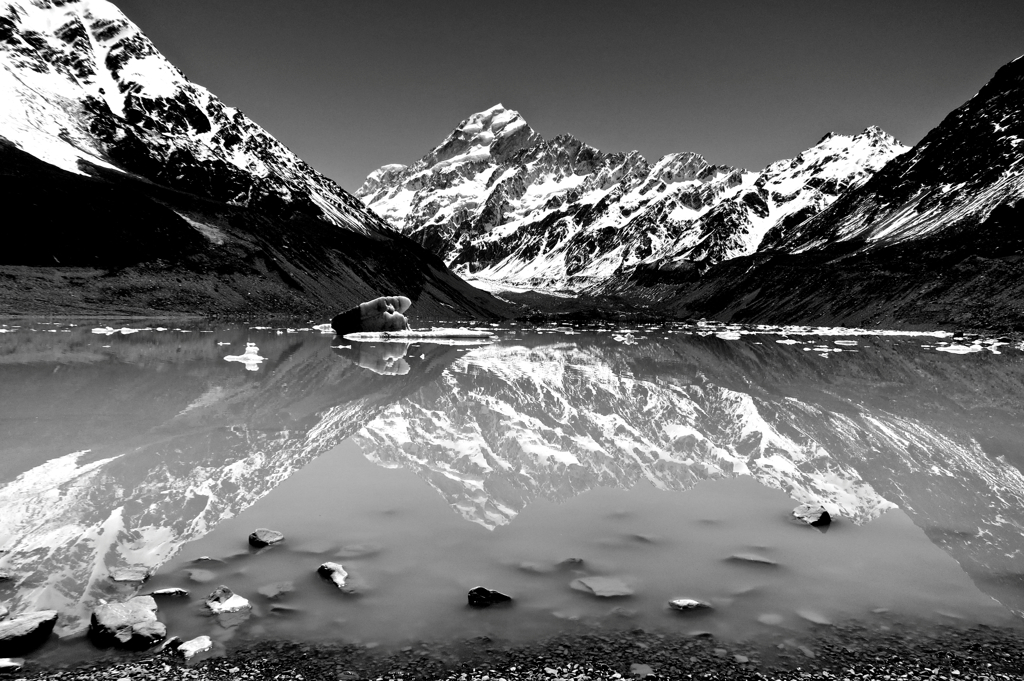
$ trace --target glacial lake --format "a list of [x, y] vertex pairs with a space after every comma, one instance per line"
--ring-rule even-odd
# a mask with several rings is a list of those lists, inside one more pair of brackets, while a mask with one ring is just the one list
[[[100, 656], [84, 635], [97, 603], [175, 586], [190, 591], [189, 598], [161, 598], [159, 617], [182, 640], [207, 633], [223, 648], [264, 639], [354, 642], [384, 649], [481, 637], [517, 643], [564, 631], [633, 629], [796, 641], [813, 629], [854, 620], [872, 626], [1021, 626], [1024, 602], [1024, 351], [1017, 342], [847, 330], [683, 324], [557, 327], [493, 324], [494, 341], [472, 345], [349, 342], [307, 327], [155, 322], [8, 322], [0, 326], [0, 551], [0, 598], [13, 612], [58, 609], [57, 635], [31, 657], [56, 663]], [[221, 583], [251, 601], [252, 611], [237, 617], [213, 617], [202, 603]], [[790, 515], [803, 502], [823, 503], [835, 519], [828, 528], [810, 528]], [[513, 596], [512, 605], [468, 608], [466, 592], [479, 584]], [[260, 550], [248, 546], [247, 535], [260, 526], [282, 531], [286, 541]], [[350, 578], [345, 592], [316, 574], [327, 560], [343, 564]], [[120, 568], [142, 566], [153, 573], [144, 584], [111, 580]], [[697, 598], [713, 608], [681, 613], [666, 606], [673, 598]]]

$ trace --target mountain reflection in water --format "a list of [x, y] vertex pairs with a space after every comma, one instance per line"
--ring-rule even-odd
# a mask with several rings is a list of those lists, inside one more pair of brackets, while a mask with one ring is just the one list
[[[485, 529], [506, 528], [536, 500], [566, 502], [596, 487], [631, 489], [643, 481], [660, 490], [685, 490], [706, 479], [747, 476], [798, 501], [819, 501], [840, 517], [863, 525], [896, 506], [962, 567], [980, 588], [1020, 615], [1024, 608], [1024, 352], [955, 356], [936, 352], [918, 338], [861, 337], [825, 357], [807, 347], [840, 348], [826, 337], [783, 345], [772, 335], [746, 335], [734, 340], [693, 335], [689, 326], [636, 330], [636, 344], [621, 343], [611, 330], [550, 331], [503, 330], [494, 344], [475, 347], [428, 344], [357, 344], [307, 331], [287, 333], [225, 325], [102, 336], [80, 327], [42, 326], [0, 334], [0, 566], [17, 577], [0, 585], [0, 598], [17, 610], [55, 607], [61, 612], [60, 633], [80, 632], [97, 600], [126, 597], [138, 586], [111, 582], [110, 571], [127, 565], [161, 566], [182, 548], [242, 512], [319, 456], [352, 436], [369, 460], [388, 468], [407, 468], [429, 483], [460, 516]], [[265, 359], [254, 372], [223, 358], [243, 350], [252, 341]], [[554, 527], [558, 522], [533, 520], [512, 534], [528, 544], [525, 527]]]

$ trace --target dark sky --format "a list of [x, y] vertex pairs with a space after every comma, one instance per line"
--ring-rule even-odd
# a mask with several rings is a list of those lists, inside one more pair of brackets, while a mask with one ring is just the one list
[[535, 2], [342, 0], [113, 0], [189, 78], [246, 113], [312, 165], [352, 191], [380, 164], [413, 162], [435, 146], [463, 119], [498, 102], [518, 111], [546, 139], [566, 131], [604, 151], [638, 150], [650, 160], [675, 151], [697, 151], [710, 161], [757, 169], [809, 147], [830, 130], [853, 134], [874, 123], [910, 145], [981, 88], [998, 67], [1024, 53], [1024, 4], [1019, 0], [829, 1], [575, 2], [548, 0]]

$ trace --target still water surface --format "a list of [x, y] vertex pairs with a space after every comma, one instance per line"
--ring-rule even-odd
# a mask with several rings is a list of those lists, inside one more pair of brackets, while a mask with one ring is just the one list
[[[350, 343], [318, 332], [215, 324], [128, 332], [85, 325], [26, 323], [0, 327], [0, 566], [14, 575], [0, 590], [12, 611], [57, 608], [59, 635], [36, 656], [75, 659], [93, 654], [82, 636], [95, 603], [172, 586], [190, 590], [190, 599], [160, 601], [160, 616], [173, 636], [209, 635], [223, 644], [266, 637], [349, 641], [386, 646], [481, 636], [523, 641], [560, 630], [641, 627], [739, 638], [792, 635], [845, 620], [1017, 625], [1024, 604], [1024, 352], [1013, 345], [983, 344], [978, 352], [947, 338], [716, 329], [682, 325], [625, 328], [495, 328], [496, 342], [474, 346]], [[221, 620], [206, 614], [202, 598], [221, 583], [253, 602], [249, 616]], [[825, 532], [794, 523], [788, 513], [806, 500], [822, 503], [839, 519]], [[513, 607], [467, 609], [465, 591], [479, 584], [513, 595]], [[343, 563], [353, 591], [345, 594], [315, 574], [324, 561]], [[257, 552], [245, 540], [257, 526], [284, 531], [286, 542]], [[142, 586], [112, 582], [112, 570], [141, 564], [155, 571]], [[578, 587], [586, 577], [605, 577], [628, 594], [601, 598]], [[684, 596], [713, 604], [707, 613], [673, 613], [665, 602]]]

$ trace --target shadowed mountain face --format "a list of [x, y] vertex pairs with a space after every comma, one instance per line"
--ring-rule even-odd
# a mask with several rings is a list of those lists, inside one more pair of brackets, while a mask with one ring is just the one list
[[599, 290], [660, 303], [670, 298], [672, 312], [727, 320], [790, 323], [874, 325], [912, 324], [1021, 329], [1023, 291], [1022, 284], [1024, 185], [1024, 91], [1024, 57], [1005, 65], [972, 99], [951, 113], [910, 151], [893, 159], [859, 188], [848, 191], [829, 208], [798, 224], [781, 225], [767, 232], [758, 253], [722, 263], [702, 273], [669, 261], [645, 263]]
[[[111, 583], [111, 570], [130, 565], [158, 566], [223, 520], [236, 516], [313, 459], [352, 435], [372, 462], [414, 470], [463, 517], [488, 529], [510, 524], [534, 499], [565, 500], [597, 487], [631, 488], [644, 479], [662, 490], [682, 491], [705, 479], [747, 475], [798, 500], [822, 503], [842, 520], [868, 524], [888, 509], [899, 506], [983, 588], [1016, 612], [1024, 611], [1024, 474], [1024, 403], [1022, 351], [954, 356], [919, 347], [935, 339], [863, 337], [839, 347], [827, 337], [783, 345], [772, 335], [748, 335], [734, 341], [689, 334], [686, 328], [638, 332], [636, 344], [621, 343], [610, 333], [541, 334], [509, 331], [499, 343], [475, 348], [438, 346], [360, 347], [306, 331], [285, 334], [236, 327], [105, 335], [51, 326], [55, 333], [22, 329], [0, 335], [2, 462], [0, 470], [0, 566], [17, 576], [0, 593], [16, 610], [42, 606], [60, 609], [64, 633], [79, 630], [98, 598], [121, 598], [137, 587]], [[237, 354], [247, 340], [256, 343], [264, 360], [252, 371], [223, 357]]]
[[313, 169], [242, 113], [222, 103], [206, 89], [188, 81], [118, 9], [104, 0], [82, 0], [52, 3], [5, 0], [0, 3], [0, 93], [6, 106], [0, 114], [0, 183], [4, 187], [5, 211], [19, 220], [0, 256], [0, 313], [79, 312], [124, 313], [171, 312], [188, 313], [329, 312], [387, 293], [401, 292], [419, 303], [420, 313], [433, 318], [496, 315], [504, 306], [454, 277], [440, 260], [396, 233], [352, 196]]
[[697, 153], [674, 153], [650, 163], [637, 153], [604, 153], [566, 134], [544, 141], [518, 113], [499, 105], [470, 116], [442, 143], [412, 166], [387, 165], [371, 174], [356, 194], [400, 231], [433, 250], [461, 274], [521, 286], [579, 289], [596, 284], [645, 262], [672, 262], [703, 270], [717, 262], [756, 251], [767, 231], [797, 224], [831, 204], [845, 190], [858, 186], [905, 147], [875, 126], [856, 136], [829, 134], [795, 158], [778, 161], [759, 173], [710, 163]]

